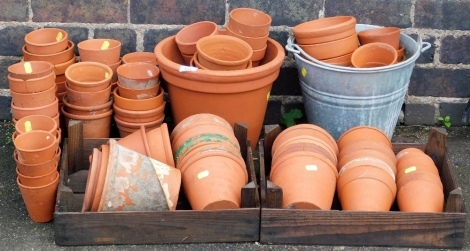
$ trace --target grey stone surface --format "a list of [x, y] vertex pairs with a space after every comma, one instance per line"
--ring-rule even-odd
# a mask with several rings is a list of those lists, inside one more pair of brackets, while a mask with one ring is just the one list
[[22, 48], [24, 44], [24, 39], [25, 35], [34, 30], [33, 28], [28, 26], [8, 26], [0, 30], [0, 56], [23, 56]]
[[436, 1], [418, 0], [415, 7], [415, 26], [419, 28], [443, 29], [470, 30], [470, 0], [447, 1], [441, 0]]
[[468, 53], [470, 46], [470, 36], [464, 36], [460, 36], [456, 37], [452, 36], [447, 36], [442, 39], [440, 51], [440, 62], [447, 64], [470, 64], [470, 53]]
[[0, 89], [9, 89], [9, 85], [7, 77], [8, 75], [8, 70], [7, 70], [10, 65], [17, 63], [21, 60], [19, 58], [17, 59], [0, 59]]
[[279, 124], [281, 121], [281, 110], [282, 102], [278, 101], [269, 101], [268, 104], [265, 115], [264, 122], [262, 123], [267, 124]]
[[439, 106], [439, 116], [445, 118], [445, 116], [450, 116], [451, 126], [466, 126], [470, 125], [470, 116], [469, 118], [468, 116], [466, 120], [463, 120], [463, 113], [467, 104], [465, 103], [441, 103]]
[[10, 120], [12, 117], [10, 110], [11, 102], [11, 97], [7, 96], [0, 96], [0, 120]]
[[176, 34], [180, 29], [150, 29], [145, 32], [144, 37], [144, 51], [150, 52], [154, 52], [155, 47], [159, 42], [168, 37]]
[[470, 70], [464, 69], [431, 69], [417, 68], [415, 67], [411, 78], [408, 92], [410, 95], [421, 96], [444, 97], [456, 97], [465, 98], [470, 96], [470, 88], [468, 88], [468, 81], [470, 78]]
[[2, 0], [1, 5], [2, 11], [0, 11], [0, 21], [16, 21], [21, 22], [28, 21], [28, 1], [26, 0]]
[[435, 125], [436, 123], [436, 109], [435, 105], [431, 104], [418, 104], [408, 103], [406, 104], [405, 105], [404, 124], [407, 125], [421, 125], [419, 124], [428, 125]]

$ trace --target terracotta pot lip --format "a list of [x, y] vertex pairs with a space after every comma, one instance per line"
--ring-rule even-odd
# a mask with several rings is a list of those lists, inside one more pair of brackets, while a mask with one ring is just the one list
[[37, 107], [27, 108], [19, 107], [13, 104], [13, 102], [11, 102], [11, 107], [14, 109], [24, 111], [33, 111], [46, 108], [54, 105], [59, 102], [58, 101], [58, 100], [56, 97], [53, 102], [50, 103], [43, 106]]
[[360, 37], [363, 36], [372, 37], [388, 35], [402, 31], [401, 30], [401, 29], [397, 27], [378, 27], [376, 28], [370, 29], [361, 31], [357, 33], [359, 38]]
[[[221, 79], [225, 82], [229, 81], [234, 78], [243, 78], [236, 82], [247, 81], [251, 81], [256, 75], [256, 79], [262, 78], [270, 75], [278, 71], [284, 60], [285, 56], [285, 52], [282, 46], [276, 41], [268, 37], [267, 45], [276, 48], [277, 54], [273, 59], [266, 63], [253, 68], [229, 71], [224, 71], [208, 70], [193, 72], [186, 72], [185, 74], [181, 74], [179, 70], [181, 65], [170, 60], [163, 55], [162, 48], [166, 43], [174, 42], [175, 35], [166, 38], [157, 44], [154, 50], [155, 53], [159, 62], [159, 67], [169, 72], [167, 74], [177, 75], [182, 78], [186, 79], [201, 80], [212, 83], [220, 83]], [[162, 72], [164, 76], [167, 73]]]
[[[34, 81], [39, 79], [43, 79], [50, 75], [50, 74], [54, 74], [54, 65], [51, 63], [47, 61], [24, 61], [9, 66], [7, 69], [8, 73], [8, 78], [10, 78], [19, 81]], [[46, 65], [47, 67], [46, 69], [37, 73], [36, 72], [29, 74], [16, 71], [16, 68], [19, 68], [24, 69], [24, 63], [25, 63], [28, 62], [33, 65]], [[36, 78], [32, 78], [27, 80], [24, 80], [20, 78], [14, 77], [14, 75], [43, 75], [41, 76]], [[45, 72], [50, 72], [45, 75], [41, 74], [45, 74]]]
[[51, 137], [49, 138], [57, 139], [56, 136], [51, 133], [47, 131], [37, 130], [33, 130], [17, 135], [13, 140], [16, 149], [26, 152], [32, 152], [41, 151], [50, 147], [56, 144], [57, 140], [55, 140], [51, 141], [51, 143], [45, 147], [38, 149], [31, 150], [22, 148], [23, 147], [18, 147], [15, 142], [24, 137], [28, 137], [32, 134], [41, 134], [46, 137]]
[[303, 124], [298, 124], [294, 126], [288, 128], [281, 132], [278, 136], [286, 135], [288, 133], [295, 130], [305, 130], [303, 129], [312, 130], [321, 133], [321, 134], [326, 136], [330, 141], [334, 148], [333, 150], [335, 151], [336, 155], [338, 155], [339, 151], [338, 147], [335, 140], [334, 139], [328, 131], [327, 131], [321, 127], [313, 124], [305, 123]]
[[[202, 38], [197, 41], [196, 46], [198, 55], [203, 57], [208, 61], [213, 63], [231, 66], [236, 65], [244, 64], [248, 62], [252, 57], [253, 51], [250, 45], [246, 42], [238, 38], [226, 35], [213, 35], [211, 36], [207, 36]], [[225, 60], [213, 57], [211, 54], [206, 53], [205, 48], [204, 48], [206, 44], [212, 44], [214, 43], [219, 44], [223, 43], [224, 44], [228, 43], [232, 44], [238, 44], [242, 46], [245, 50], [247, 52], [244, 58], [237, 60]]]
[[121, 99], [125, 101], [126, 102], [147, 102], [151, 100], [154, 100], [161, 99], [164, 94], [164, 91], [162, 87], [160, 85], [158, 93], [155, 97], [153, 97], [146, 99], [130, 99], [122, 97], [118, 92], [119, 92], [119, 88], [115, 88], [113, 92], [114, 95], [119, 99]]
[[17, 175], [21, 177], [23, 177], [27, 179], [31, 179], [47, 177], [49, 175], [54, 172], [59, 172], [57, 171], [58, 167], [57, 169], [58, 165], [58, 162], [57, 162], [53, 165], [55, 165], [55, 168], [51, 171], [48, 173], [38, 176], [28, 176], [21, 173], [17, 167], [15, 168], [16, 172]]
[[107, 49], [109, 50], [121, 47], [123, 45], [122, 44], [119, 40], [108, 38], [92, 38], [94, 39], [90, 39], [84, 40], [78, 43], [77, 46], [80, 50], [95, 51], [100, 51], [101, 49], [101, 44], [99, 47], [95, 48], [90, 48], [90, 45], [92, 45], [97, 42], [102, 42], [106, 41], [111, 42], [113, 43], [110, 43], [110, 47]]
[[339, 146], [339, 144], [344, 137], [346, 135], [350, 132], [357, 130], [363, 129], [364, 128], [374, 130], [380, 133], [384, 136], [384, 138], [388, 139], [389, 145], [391, 148], [392, 146], [392, 144], [390, 140], [386, 134], [384, 132], [377, 128], [372, 126], [362, 125], [358, 126], [356, 126], [351, 128], [344, 132], [343, 133], [337, 141]]
[[[160, 69], [154, 64], [146, 62], [129, 62], [131, 63], [122, 64], [118, 67], [116, 73], [117, 73], [119, 78], [123, 78], [131, 80], [146, 80], [150, 78], [158, 78], [160, 74]], [[135, 67], [147, 67], [147, 74], [149, 70], [155, 75], [142, 77], [131, 76], [136, 70], [137, 69], [132, 69]], [[132, 72], [130, 73], [130, 75], [128, 71]]]
[[[137, 51], [135, 52], [131, 52], [124, 55], [123, 55], [121, 59], [123, 64], [125, 64], [133, 62], [144, 62], [151, 63], [157, 65], [157, 58], [156, 58], [154, 53], [150, 52], [141, 51]], [[152, 61], [134, 61], [130, 59], [133, 59], [133, 56], [139, 56], [137, 57], [142, 58], [151, 57], [152, 59]], [[129, 61], [130, 60], [132, 61]]]
[[29, 93], [22, 92], [18, 92], [11, 90], [10, 89], [10, 93], [15, 95], [20, 96], [29, 97], [33, 95], [41, 95], [45, 93], [49, 92], [53, 89], [57, 90], [57, 86], [56, 85], [52, 85], [50, 88], [37, 92], [27, 92]]
[[68, 94], [67, 93], [63, 96], [62, 101], [62, 103], [66, 106], [71, 108], [75, 110], [84, 111], [88, 111], [99, 110], [107, 108], [109, 108], [112, 106], [113, 102], [112, 98], [109, 98], [109, 101], [103, 104], [94, 106], [80, 106], [74, 105], [69, 103], [67, 99], [68, 98]]
[[[356, 18], [352, 16], [335, 16], [331, 17], [327, 17], [313, 20], [302, 23], [295, 26], [292, 30], [294, 36], [301, 38], [309, 37], [313, 34], [304, 34], [307, 33], [319, 33], [313, 35], [313, 36], [319, 37], [324, 36], [324, 32], [328, 30], [337, 29], [341, 27], [347, 28], [347, 26], [352, 24], [352, 23], [356, 24]], [[340, 22], [336, 24], [328, 26], [324, 26], [324, 22], [330, 21], [332, 20]], [[318, 25], [318, 27], [314, 27], [304, 32], [298, 30], [303, 29], [307, 27], [311, 27], [314, 25]], [[344, 30], [339, 30], [336, 32], [341, 32]]]
[[41, 189], [49, 186], [55, 183], [57, 183], [60, 175], [56, 175], [56, 178], [51, 182], [45, 185], [41, 186], [34, 187], [26, 186], [20, 183], [22, 182], [19, 181], [19, 177], [17, 177], [17, 184], [23, 188], [31, 190], [34, 189]]
[[[48, 120], [53, 122], [55, 130], [57, 130], [57, 128], [59, 128], [56, 121], [52, 118], [48, 116], [40, 114], [35, 114], [33, 115], [28, 115], [20, 119], [15, 123], [15, 128], [17, 132], [21, 131], [23, 131], [18, 129], [20, 125], [20, 124], [24, 124], [25, 122], [35, 118], [40, 118]], [[22, 133], [24, 132], [20, 132]]]
[[158, 120], [147, 122], [141, 123], [137, 123], [127, 122], [115, 117], [114, 118], [116, 122], [118, 127], [121, 125], [126, 127], [135, 128], [140, 128], [140, 126], [145, 126], [145, 127], [149, 126], [150, 127], [158, 124], [162, 122], [163, 121]]
[[[340, 194], [341, 191], [345, 186], [353, 181], [360, 179], [373, 179], [378, 181], [382, 183], [387, 186], [392, 194], [396, 194], [397, 190], [396, 184], [394, 180], [392, 179], [382, 180], [377, 178], [377, 172], [381, 173], [379, 172], [385, 173], [384, 177], [390, 177], [385, 170], [382, 169], [374, 166], [365, 165], [363, 166], [359, 166], [359, 168], [365, 168], [369, 167], [374, 169], [372, 169], [368, 172], [364, 172], [361, 176], [358, 177], [354, 177], [346, 180], [348, 182], [344, 182], [343, 178], [341, 178], [345, 176], [339, 176], [337, 186], [338, 184], [337, 190]], [[388, 180], [389, 182], [386, 181]]]
[[[47, 27], [43, 28], [39, 28], [41, 29], [34, 30], [25, 35], [24, 40], [27, 43], [35, 46], [42, 47], [58, 44], [62, 42], [64, 41], [62, 40], [68, 40], [68, 33], [64, 30], [58, 28], [50, 27]], [[45, 31], [55, 31], [60, 32], [63, 34], [62, 39], [59, 40], [59, 41], [48, 43], [38, 43], [34, 41], [31, 40], [31, 36], [36, 35], [38, 34], [36, 33], [42, 33]]]
[[357, 34], [355, 33], [351, 35], [340, 39], [327, 42], [314, 44], [298, 44], [298, 46], [305, 47], [311, 47], [315, 48], [316, 47], [320, 47], [335, 44], [343, 42], [353, 38], [353, 37], [357, 37]]
[[181, 29], [175, 36], [175, 42], [179, 45], [186, 46], [191, 45], [195, 45], [197, 41], [192, 42], [194, 41], [189, 42], [185, 41], [181, 41], [181, 35], [185, 32], [192, 29], [196, 26], [204, 25], [213, 26], [214, 30], [209, 34], [205, 35], [207, 36], [216, 34], [218, 30], [218, 27], [216, 23], [211, 21], [201, 21], [199, 22], [193, 23]]
[[137, 110], [130, 110], [124, 109], [120, 107], [115, 104], [113, 104], [113, 109], [118, 111], [122, 113], [130, 113], [137, 116], [141, 115], [152, 114], [152, 115], [156, 113], [161, 112], [164, 110], [166, 103], [167, 102], [163, 102], [163, 104], [154, 109], [141, 111]]
[[278, 166], [285, 161], [290, 158], [298, 156], [304, 156], [313, 157], [318, 160], [321, 161], [329, 166], [335, 177], [336, 180], [339, 176], [338, 177], [338, 172], [336, 166], [326, 157], [321, 154], [313, 152], [307, 151], [295, 151], [297, 152], [292, 152], [285, 155], [284, 155], [282, 159], [278, 159], [273, 165], [271, 169], [271, 173], [274, 173]]
[[[55, 161], [55, 158], [60, 157], [61, 153], [61, 148], [59, 147], [57, 147], [56, 154], [53, 159], [40, 163], [31, 164], [21, 163], [23, 165], [28, 167], [33, 168], [43, 165], [48, 162]], [[16, 149], [15, 149], [13, 153], [14, 159], [16, 163], [20, 163], [19, 159], [18, 158], [18, 153]]]
[[92, 120], [99, 119], [111, 116], [113, 112], [113, 109], [110, 109], [110, 110], [103, 113], [98, 114], [86, 115], [79, 115], [70, 113], [64, 110], [65, 106], [65, 105], [61, 107], [61, 113], [66, 117], [71, 119], [84, 120]]
[[91, 95], [100, 93], [104, 93], [108, 91], [111, 93], [110, 91], [111, 87], [111, 85], [110, 85], [105, 89], [97, 91], [87, 92], [89, 91], [79, 91], [72, 89], [69, 86], [69, 84], [66, 80], [65, 85], [67, 95], [70, 92], [76, 93], [80, 95]]
[[236, 37], [249, 40], [263, 40], [268, 38], [269, 37], [269, 33], [266, 34], [266, 35], [258, 37], [253, 37], [245, 36], [241, 34], [235, 32], [230, 29], [231, 28], [227, 26], [226, 29], [227, 30], [229, 34], [226, 35], [232, 36], [232, 33], [234, 37]]
[[149, 88], [143, 89], [136, 89], [128, 88], [124, 86], [121, 85], [119, 81], [116, 81], [117, 86], [121, 89], [123, 89], [127, 91], [144, 91], [146, 90], [157, 89], [159, 93], [160, 91], [160, 86], [161, 82], [159, 79], [158, 82], [156, 85]]
[[[245, 25], [248, 25], [254, 27], [262, 27], [270, 25], [272, 23], [272, 19], [271, 16], [264, 12], [260, 10], [252, 8], [235, 8], [229, 12], [229, 17], [238, 23]], [[264, 19], [265, 22], [264, 23], [254, 24], [249, 24], [241, 22], [236, 18], [234, 18], [234, 15], [238, 13], [236, 12], [243, 12], [246, 11], [254, 11], [260, 13], [261, 13], [265, 20]]]
[[[339, 166], [340, 170], [338, 175], [340, 176], [344, 173], [353, 168], [361, 166], [368, 166], [372, 167], [379, 168], [387, 172], [391, 176], [394, 181], [396, 181], [395, 171], [394, 173], [393, 167], [389, 166], [386, 162], [378, 158], [372, 157], [359, 157], [361, 158], [356, 158], [351, 160], [343, 165], [344, 166]], [[366, 161], [370, 163], [367, 163], [361, 164], [362, 161]], [[369, 162], [373, 162], [375, 164], [373, 164]], [[385, 167], [383, 168], [380, 167]], [[383, 169], [385, 168], [386, 170]]]
[[[35, 54], [30, 52], [26, 50], [26, 45], [23, 45], [22, 50], [24, 55], [27, 55], [35, 57], [43, 57], [41, 58], [47, 57], [54, 58], [60, 55], [69, 53], [69, 52], [74, 50], [75, 46], [74, 42], [70, 40], [68, 40], [68, 44], [66, 49], [62, 51], [55, 53], [43, 55], [39, 54]], [[64, 62], [61, 62], [58, 64], [62, 63]]]
[[359, 56], [357, 55], [361, 55], [361, 54], [373, 49], [382, 49], [391, 52], [393, 59], [394, 60], [390, 60], [389, 65], [396, 63], [398, 54], [396, 49], [392, 46], [386, 43], [380, 42], [371, 42], [373, 43], [368, 43], [361, 46], [356, 49], [353, 53], [351, 57], [351, 62], [354, 67], [359, 68], [364, 68], [364, 67], [356, 62]]
[[[70, 74], [70, 72], [76, 68], [79, 68], [83, 66], [91, 66], [101, 68], [105, 70], [110, 75], [109, 79], [110, 79], [113, 73], [113, 71], [108, 65], [101, 63], [89, 61], [84, 61], [86, 62], [78, 62], [69, 66], [66, 70], [64, 74], [66, 75], [67, 79]], [[80, 84], [78, 85], [83, 86], [89, 86], [89, 84], [84, 84], [86, 85]], [[77, 81], [73, 80], [75, 81], [73, 82], [79, 82]], [[98, 81], [101, 82], [103, 81]]]

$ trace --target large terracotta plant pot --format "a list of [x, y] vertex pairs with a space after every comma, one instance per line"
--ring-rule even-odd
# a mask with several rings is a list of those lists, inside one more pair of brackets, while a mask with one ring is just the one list
[[106, 112], [94, 115], [95, 114], [87, 115], [78, 115], [70, 113], [66, 111], [63, 106], [61, 110], [61, 114], [64, 115], [65, 124], [68, 125], [70, 120], [78, 120], [83, 122], [83, 138], [109, 138], [110, 134], [111, 123], [111, 119], [113, 112], [112, 108]]
[[184, 63], [173, 36], [162, 40], [155, 48], [155, 52], [162, 75], [166, 82], [175, 124], [177, 124], [185, 118], [191, 115], [201, 113], [211, 113], [226, 119], [232, 126], [237, 122], [245, 122], [248, 126], [248, 139], [250, 139], [252, 148], [255, 148], [260, 134], [272, 85], [278, 76], [285, 54], [283, 47], [276, 41], [269, 38], [265, 56], [258, 67], [243, 70], [229, 71], [198, 70], [194, 72], [180, 72], [180, 66]]
[[126, 88], [135, 89], [147, 89], [156, 86], [159, 82], [160, 71], [156, 65], [150, 63], [140, 62], [135, 62], [133, 63], [129, 63], [122, 65], [117, 68], [118, 80], [120, 85]]
[[104, 64], [100, 63], [92, 62], [79, 62], [68, 67], [65, 74], [69, 88], [78, 91], [90, 92], [91, 91], [98, 91], [106, 89], [109, 87], [113, 73], [112, 69], [108, 66]]
[[62, 51], [66, 49], [68, 45], [68, 33], [61, 29], [55, 28], [43, 28], [28, 33], [24, 38], [26, 49], [27, 51], [32, 53], [45, 55], [57, 53]]
[[21, 184], [18, 177], [17, 182], [18, 185], [27, 210], [30, 217], [34, 222], [48, 222], [54, 219], [54, 215], [57, 189], [59, 180], [59, 175], [57, 175], [55, 180], [50, 183], [43, 186], [37, 187], [29, 187]]
[[102, 63], [108, 65], [118, 62], [120, 60], [121, 46], [121, 42], [117, 40], [113, 39], [88, 39], [90, 40], [85, 40], [78, 43], [77, 45], [80, 56], [80, 60], [83, 62], [90, 61]]
[[56, 136], [46, 131], [38, 131], [30, 131], [16, 136], [13, 140], [16, 149], [18, 154], [18, 160], [23, 163], [30, 164], [37, 164], [45, 162], [54, 158], [58, 147], [58, 142]]

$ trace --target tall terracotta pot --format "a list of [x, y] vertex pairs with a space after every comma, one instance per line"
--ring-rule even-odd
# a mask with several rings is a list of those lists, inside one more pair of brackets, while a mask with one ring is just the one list
[[67, 126], [70, 120], [78, 120], [83, 122], [83, 138], [109, 138], [110, 134], [111, 122], [111, 118], [113, 111], [112, 109], [100, 114], [93, 115], [80, 115], [72, 114], [68, 112], [62, 106], [61, 113], [64, 117], [65, 123]]

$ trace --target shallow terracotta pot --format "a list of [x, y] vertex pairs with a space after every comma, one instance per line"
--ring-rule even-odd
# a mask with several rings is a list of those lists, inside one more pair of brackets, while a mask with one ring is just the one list
[[338, 174], [333, 163], [323, 156], [315, 153], [299, 151], [290, 153], [283, 156], [273, 163], [273, 167], [270, 176], [271, 181], [282, 188], [283, 192], [283, 208], [308, 209], [312, 209], [327, 210], [331, 209], [336, 186], [336, 181]]
[[101, 157], [100, 168], [98, 174], [98, 178], [97, 178], [95, 190], [92, 198], [92, 203], [90, 208], [90, 212], [91, 211], [95, 212], [98, 211], [99, 204], [101, 200], [102, 194], [104, 187], [105, 182], [108, 169], [109, 151], [109, 146], [107, 145], [101, 145], [101, 153], [100, 151]]
[[53, 87], [55, 84], [54, 80], [55, 76], [54, 72], [50, 72], [46, 75], [38, 78], [34, 78], [26, 80], [19, 79], [17, 78], [13, 78], [10, 74], [7, 76], [9, 85], [11, 91], [19, 93], [32, 93], [41, 92], [49, 89]]
[[232, 31], [228, 26], [226, 30], [227, 34], [227, 35], [235, 37], [240, 39], [246, 42], [250, 45], [253, 50], [259, 50], [265, 48], [267, 44], [267, 39], [269, 34], [263, 35], [265, 36], [255, 37], [251, 37], [242, 35], [234, 31]]
[[123, 86], [118, 82], [117, 81], [117, 85], [119, 89], [119, 93], [123, 98], [132, 99], [146, 99], [151, 98], [157, 96], [159, 93], [160, 86], [160, 82], [153, 86], [145, 89], [141, 89], [127, 88]]
[[111, 121], [111, 117], [114, 111], [111, 109], [106, 112], [100, 114], [92, 115], [82, 115], [72, 114], [66, 111], [64, 110], [65, 106], [61, 108], [61, 112], [64, 117], [64, 121], [67, 126], [70, 120], [78, 120], [83, 122], [83, 138], [109, 138], [110, 133]]
[[150, 52], [133, 52], [125, 54], [122, 58], [122, 63], [124, 64], [134, 62], [143, 62], [150, 63], [156, 65], [157, 65], [157, 60], [154, 53]]
[[250, 8], [237, 8], [230, 11], [229, 15], [229, 19], [227, 27], [233, 31], [241, 35], [249, 37], [261, 37], [269, 34], [269, 29], [272, 21], [271, 16], [259, 10]]
[[79, 42], [77, 45], [80, 56], [80, 60], [83, 62], [90, 61], [102, 63], [107, 65], [112, 64], [118, 62], [120, 58], [121, 48], [121, 42], [117, 40], [113, 39], [89, 39]]
[[100, 105], [108, 103], [110, 101], [111, 93], [111, 84], [105, 89], [97, 91], [78, 91], [70, 88], [68, 84], [65, 85], [66, 91], [66, 100], [69, 104], [79, 106], [88, 107]]
[[13, 140], [13, 142], [18, 154], [18, 160], [23, 163], [28, 164], [36, 164], [43, 163], [54, 158], [58, 147], [58, 142], [56, 136], [46, 131], [35, 130], [35, 131], [26, 132], [16, 136]]
[[32, 221], [37, 222], [48, 222], [54, 219], [54, 215], [57, 189], [59, 180], [59, 175], [57, 175], [55, 180], [50, 183], [40, 187], [29, 187], [21, 184], [18, 177], [17, 179], [17, 183], [20, 191], [27, 210], [30, 217]]
[[179, 50], [182, 54], [191, 55], [196, 52], [196, 44], [198, 40], [204, 37], [213, 35], [217, 34], [218, 30], [217, 24], [211, 21], [202, 21], [200, 22], [193, 23], [185, 27], [178, 32], [175, 37], [175, 41], [177, 45]]
[[120, 95], [120, 91], [118, 87], [113, 91], [114, 103], [119, 107], [127, 110], [136, 111], [142, 111], [154, 109], [162, 105], [164, 101], [163, 102], [163, 98], [164, 92], [162, 87], [161, 86], [157, 96], [151, 98], [143, 99], [131, 99], [125, 98]]
[[59, 174], [57, 170], [57, 164], [56, 162], [55, 168], [56, 169], [54, 169], [48, 173], [38, 176], [27, 176], [20, 173], [18, 169], [16, 169], [16, 172], [18, 177], [21, 184], [30, 187], [38, 187], [46, 185], [55, 180], [56, 178]]
[[384, 132], [377, 128], [372, 126], [356, 126], [349, 129], [343, 133], [340, 137], [337, 142], [339, 150], [340, 151], [347, 145], [351, 144], [358, 141], [371, 141], [380, 143], [391, 148], [392, 144], [390, 140]]
[[357, 34], [354, 33], [353, 35], [340, 39], [322, 43], [314, 44], [298, 44], [307, 54], [317, 59], [321, 60], [333, 58], [352, 53], [358, 48], [358, 43]]
[[204, 37], [198, 40], [196, 44], [198, 55], [198, 60], [201, 65], [211, 70], [237, 70], [246, 69], [253, 53], [253, 51], [249, 44], [242, 40], [234, 37], [223, 35], [214, 35], [212, 36]]
[[42, 115], [31, 115], [22, 118], [15, 122], [15, 131], [19, 134], [24, 133], [31, 130], [41, 130], [51, 132], [49, 133], [54, 134], [56, 130], [57, 130], [59, 125], [57, 123], [54, 119], [48, 116]]
[[161, 126], [161, 125], [163, 121], [164, 117], [163, 115], [160, 119], [148, 122], [135, 123], [123, 121], [118, 117], [115, 116], [114, 119], [115, 121], [121, 137], [125, 137], [139, 129], [142, 125], [143, 126], [147, 129], [145, 130], [150, 130], [158, 127]]
[[26, 164], [21, 162], [18, 158], [18, 154], [16, 150], [13, 153], [16, 165], [16, 167], [21, 174], [28, 176], [41, 176], [46, 174], [52, 172], [52, 170], [57, 170], [59, 161], [60, 160], [61, 150], [59, 146], [56, 151], [56, 153], [55, 157], [45, 162], [36, 164]]
[[26, 45], [23, 46], [22, 49], [24, 61], [45, 61], [49, 62], [54, 65], [56, 65], [64, 63], [69, 61], [73, 58], [75, 58], [74, 50], [75, 46], [73, 42], [69, 40], [66, 49], [62, 51], [56, 53], [48, 54], [38, 54], [32, 53], [26, 50]]
[[156, 86], [159, 82], [159, 78], [160, 72], [157, 66], [153, 64], [149, 63], [141, 62], [136, 62], [134, 63], [129, 63], [122, 65], [117, 68], [118, 80], [120, 85], [126, 88], [133, 89], [147, 89]]
[[356, 23], [356, 19], [352, 16], [336, 16], [332, 17], [317, 19], [301, 23], [295, 26], [292, 30], [294, 36], [298, 44], [311, 44], [324, 43], [337, 40], [351, 36], [356, 33], [355, 29]]
[[163, 119], [165, 115], [164, 114], [165, 103], [162, 104], [162, 105], [154, 109], [150, 110], [139, 111], [135, 111], [123, 109], [119, 107], [115, 104], [113, 104], [113, 108], [115, 113], [115, 117], [116, 117], [120, 120], [127, 122], [134, 123], [145, 123]]
[[397, 50], [399, 49], [400, 29], [401, 28], [395, 27], [382, 27], [378, 28], [370, 29], [362, 31], [357, 34], [361, 45], [363, 45], [371, 43], [379, 42], [388, 44]]
[[162, 123], [162, 125], [154, 129], [148, 131], [146, 134], [150, 152], [150, 157], [161, 162], [166, 164], [172, 167], [175, 167], [175, 164], [171, 147], [171, 143], [170, 141], [168, 127], [166, 123]]
[[47, 105], [53, 102], [56, 98], [56, 91], [57, 87], [55, 85], [50, 88], [46, 90], [40, 92], [32, 93], [21, 93], [10, 90], [10, 92], [12, 99], [12, 103], [16, 106], [26, 108], [31, 108], [43, 106]]
[[354, 67], [359, 68], [364, 68], [381, 67], [389, 65], [396, 63], [397, 59], [397, 50], [388, 44], [376, 42], [378, 43], [370, 43], [363, 45], [353, 52], [351, 58], [351, 62]]
[[79, 62], [68, 67], [65, 73], [68, 85], [69, 88], [78, 91], [89, 92], [94, 91], [98, 91], [103, 90], [108, 88], [111, 82], [113, 72], [111, 68], [105, 64], [93, 62]]
[[66, 49], [68, 45], [68, 33], [62, 29], [54, 28], [41, 28], [28, 33], [24, 38], [26, 50], [32, 53], [44, 55], [57, 53], [62, 51]]
[[[94, 199], [97, 185], [100, 171], [101, 167], [101, 152], [97, 148], [93, 148], [92, 154], [89, 158], [90, 165], [88, 171], [83, 203], [81, 212], [91, 211], [92, 204]], [[102, 167], [105, 168], [107, 167]]]
[[400, 211], [411, 212], [443, 212], [444, 204], [444, 198], [443, 187], [440, 178], [431, 173], [417, 171], [406, 175], [406, 177], [399, 180], [397, 184], [398, 190], [397, 197], [397, 201]]
[[175, 125], [188, 116], [200, 113], [211, 113], [222, 117], [232, 125], [242, 121], [250, 125], [248, 129], [248, 136], [254, 149], [260, 134], [266, 110], [268, 99], [272, 84], [277, 77], [285, 56], [284, 48], [277, 42], [269, 38], [265, 56], [260, 63], [260, 66], [248, 69], [233, 71], [223, 71], [203, 70], [182, 74], [179, 70], [183, 60], [173, 37], [168, 37], [155, 46], [155, 53], [158, 59], [160, 69], [167, 85]]
[[106, 103], [92, 106], [85, 106], [75, 105], [70, 103], [68, 95], [64, 95], [64, 96], [62, 101], [64, 105], [64, 111], [71, 114], [78, 115], [97, 115], [101, 114], [106, 113], [112, 109], [113, 100], [108, 97], [108, 101]]
[[26, 116], [39, 114], [44, 115], [51, 117], [53, 117], [57, 115], [58, 111], [58, 102], [57, 97], [52, 103], [42, 106], [38, 107], [26, 108], [15, 106], [12, 102], [11, 107], [11, 109], [13, 116], [16, 120], [18, 120]]

